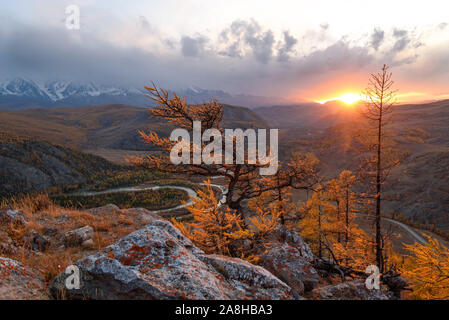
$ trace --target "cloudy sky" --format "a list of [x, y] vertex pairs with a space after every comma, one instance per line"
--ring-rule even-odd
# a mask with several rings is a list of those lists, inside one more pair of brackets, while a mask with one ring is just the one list
[[[385, 63], [391, 66], [402, 100], [423, 100], [449, 97], [449, 3], [445, 0], [408, 1], [396, 0], [358, 1], [308, 0], [275, 1], [229, 0], [225, 1], [205, 0], [129, 0], [125, 1], [113, 0], [17, 0], [0, 3], [0, 77], [25, 77], [47, 79], [91, 80], [96, 82], [134, 85], [140, 87], [153, 81], [162, 86], [174, 89], [194, 85], [207, 89], [221, 89], [233, 93], [286, 97], [291, 101], [312, 100], [324, 100], [348, 92], [359, 92], [366, 84], [369, 73], [377, 70]], [[65, 7], [74, 4], [80, 7], [80, 30], [68, 30], [65, 26], [66, 18]]]

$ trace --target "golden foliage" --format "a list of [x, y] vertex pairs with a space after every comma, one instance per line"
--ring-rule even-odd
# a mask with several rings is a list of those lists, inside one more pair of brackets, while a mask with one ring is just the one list
[[411, 282], [413, 291], [412, 296], [419, 299], [432, 299], [445, 300], [449, 299], [449, 249], [435, 239], [427, 235], [427, 244], [424, 245], [416, 243], [413, 245], [405, 245], [411, 254], [408, 256], [401, 271]]
[[355, 206], [356, 202], [356, 198], [352, 189], [355, 183], [355, 178], [351, 171], [345, 170], [340, 173], [339, 179], [331, 179], [324, 187], [319, 186], [313, 194], [311, 199], [300, 209], [303, 217], [298, 226], [302, 235], [308, 240], [313, 251], [320, 257], [328, 257], [334, 260], [339, 264], [358, 270], [365, 270], [366, 266], [375, 262], [373, 239], [362, 230], [359, 227], [355, 222], [357, 212]]
[[255, 237], [262, 238], [268, 235], [273, 231], [274, 231], [279, 224], [281, 217], [285, 216], [286, 212], [291, 211], [293, 205], [286, 200], [279, 201], [279, 200], [270, 201], [272, 198], [270, 192], [265, 192], [258, 197], [251, 199], [248, 203], [249, 207], [254, 214], [254, 216], [248, 218], [251, 223], [250, 229], [254, 230]]
[[205, 190], [198, 190], [198, 197], [192, 199], [193, 203], [188, 208], [189, 212], [193, 215], [194, 223], [188, 223], [178, 222], [174, 219], [172, 219], [175, 226], [196, 245], [207, 253], [215, 253], [229, 255], [231, 254], [230, 245], [232, 241], [253, 236], [252, 232], [243, 228], [243, 220], [240, 215], [228, 208], [224, 209], [218, 206], [218, 201], [210, 185], [210, 181], [207, 181]]

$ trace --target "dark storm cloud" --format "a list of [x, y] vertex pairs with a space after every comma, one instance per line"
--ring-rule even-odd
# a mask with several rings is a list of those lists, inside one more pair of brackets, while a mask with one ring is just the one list
[[227, 28], [220, 33], [220, 38], [226, 45], [225, 49], [221, 50], [219, 53], [226, 56], [233, 57], [241, 57], [245, 46], [249, 46], [251, 48], [253, 55], [257, 61], [264, 64], [268, 63], [271, 59], [273, 55], [273, 47], [275, 43], [274, 34], [272, 30], [264, 30], [256, 21], [252, 19], [248, 21], [242, 20], [236, 20]]
[[[175, 39], [167, 39], [157, 35], [157, 31], [142, 17], [139, 21], [142, 33], [157, 37], [164, 51], [159, 52], [145, 42], [139, 48], [89, 33], [82, 31], [69, 31], [62, 27], [56, 28], [32, 27], [18, 24], [8, 29], [1, 28], [0, 47], [0, 64], [1, 76], [17, 76], [48, 79], [63, 78], [74, 80], [131, 85], [141, 88], [151, 81], [168, 88], [178, 88], [194, 84], [208, 89], [220, 89], [237, 93], [243, 92], [262, 95], [277, 95], [289, 90], [299, 90], [304, 86], [352, 72], [367, 73], [385, 63], [395, 65], [413, 62], [417, 55], [406, 56], [397, 61], [396, 56], [397, 51], [403, 52], [410, 41], [411, 34], [404, 30], [396, 30], [390, 35], [391, 39], [381, 39], [380, 34], [376, 36], [377, 41], [372, 44], [373, 38], [368, 41], [369, 45], [364, 46], [342, 39], [300, 55], [295, 50], [300, 44], [301, 35], [294, 35], [287, 29], [277, 39], [271, 29], [263, 27], [253, 20], [238, 20], [233, 22], [214, 39], [198, 34]], [[394, 48], [384, 53], [380, 51], [373, 53], [372, 47], [377, 43], [382, 43], [382, 48], [388, 43]]]
[[17, 76], [41, 78], [66, 78], [76, 80], [84, 80], [100, 81], [106, 83], [112, 79], [121, 82], [129, 82], [133, 77], [142, 79], [144, 71], [155, 67], [154, 56], [150, 53], [134, 48], [127, 48], [116, 46], [99, 38], [84, 35], [78, 32], [69, 31], [63, 28], [59, 29], [40, 29], [23, 26], [17, 26], [14, 31], [4, 36], [0, 41], [0, 67], [3, 76]]
[[375, 60], [373, 56], [369, 52], [368, 48], [362, 47], [351, 47], [348, 42], [341, 40], [333, 44], [322, 50], [317, 50], [302, 59], [300, 65], [301, 66], [299, 71], [303, 74], [325, 73], [327, 72], [344, 70], [348, 71], [363, 68], [367, 66]]
[[385, 34], [383, 30], [379, 29], [376, 28], [371, 35], [371, 41], [370, 43], [373, 48], [377, 51], [382, 43], [384, 39], [384, 36]]
[[280, 47], [278, 50], [278, 61], [288, 61], [289, 59], [289, 55], [293, 50], [294, 47], [297, 43], [298, 42], [296, 38], [291, 35], [289, 31], [284, 31], [283, 34], [283, 41], [280, 45]]
[[411, 41], [407, 30], [394, 29], [393, 34], [393, 36], [396, 40], [392, 49], [393, 52], [397, 53], [403, 51]]

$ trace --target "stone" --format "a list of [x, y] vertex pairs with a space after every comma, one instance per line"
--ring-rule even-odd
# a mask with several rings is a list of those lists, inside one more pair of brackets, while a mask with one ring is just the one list
[[109, 214], [114, 213], [120, 213], [121, 211], [121, 210], [117, 205], [113, 204], [107, 204], [107, 205], [100, 207], [89, 209], [86, 211], [88, 212], [95, 215], [101, 214], [105, 214], [105, 213]]
[[237, 291], [234, 295], [236, 299], [266, 299], [275, 300], [284, 299], [290, 296], [292, 291], [290, 287], [272, 274], [267, 270], [259, 266], [256, 266], [246, 261], [236, 258], [217, 255], [207, 255], [201, 258], [212, 266], [216, 270], [225, 278], [227, 282], [231, 283], [232, 287]]
[[69, 289], [65, 287], [66, 274], [62, 273], [55, 278], [50, 286], [50, 291], [53, 297], [57, 298], [66, 297], [72, 299], [230, 299], [246, 299], [250, 298], [267, 299], [292, 299], [291, 288], [262, 267], [253, 265], [240, 259], [205, 254], [168, 221], [156, 220], [141, 229], [130, 234], [93, 255], [83, 258], [75, 263], [80, 272], [80, 289]]
[[81, 244], [82, 247], [87, 248], [93, 248], [94, 246], [94, 241], [91, 239], [89, 239], [85, 241]]
[[19, 210], [15, 210], [9, 207], [5, 207], [1, 209], [0, 210], [0, 223], [11, 223], [26, 224], [28, 220], [28, 219], [24, 212]]
[[310, 262], [314, 262], [315, 256], [310, 248], [304, 240], [299, 234], [292, 230], [288, 229], [280, 224], [276, 229], [268, 238], [267, 240], [273, 243], [279, 243], [283, 244], [284, 243], [290, 246], [295, 248], [298, 252], [299, 256], [301, 256], [304, 260]]
[[38, 251], [43, 251], [47, 250], [50, 246], [50, 241], [47, 237], [40, 234], [36, 232], [32, 232], [29, 238], [28, 239], [29, 244], [33, 250]]
[[84, 227], [66, 232], [63, 239], [65, 247], [72, 247], [81, 246], [83, 242], [87, 241], [92, 239], [94, 231], [92, 227], [90, 226], [84, 226]]
[[303, 295], [304, 291], [309, 291], [315, 288], [319, 282], [319, 276], [317, 271], [313, 268], [312, 264], [303, 257], [301, 251], [294, 247], [285, 243], [283, 244], [274, 246], [263, 255], [257, 263], [268, 270], [291, 287], [295, 296], [298, 298]]
[[40, 273], [35, 270], [26, 267], [20, 262], [4, 257], [0, 257], [0, 300], [37, 300], [48, 299], [46, 293], [44, 280]]
[[390, 300], [392, 297], [392, 293], [390, 292], [383, 285], [379, 290], [373, 289], [371, 290], [367, 288], [363, 279], [357, 279], [359, 280], [348, 281], [340, 283], [335, 285], [331, 285], [315, 289], [311, 293], [312, 299], [317, 300]]

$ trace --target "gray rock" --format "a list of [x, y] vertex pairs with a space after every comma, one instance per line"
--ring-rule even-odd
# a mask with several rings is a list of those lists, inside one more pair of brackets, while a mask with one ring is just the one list
[[43, 251], [47, 250], [50, 246], [50, 241], [47, 237], [40, 234], [36, 232], [32, 232], [26, 239], [31, 248], [36, 251]]
[[317, 272], [310, 263], [303, 257], [301, 252], [295, 247], [285, 243], [281, 245], [274, 246], [263, 255], [259, 261], [258, 264], [262, 266], [268, 270], [291, 287], [296, 297], [300, 297], [305, 291], [309, 291], [316, 287], [319, 282], [319, 276]]
[[81, 244], [82, 247], [87, 248], [92, 248], [94, 247], [94, 243], [93, 239], [89, 239], [85, 241]]
[[74, 299], [234, 299], [240, 299], [253, 297], [263, 299], [285, 299], [292, 298], [289, 287], [266, 270], [260, 267], [252, 265], [242, 260], [212, 255], [205, 255], [203, 251], [194, 246], [191, 241], [180, 233], [171, 223], [161, 220], [155, 220], [144, 228], [132, 233], [97, 253], [77, 261], [75, 265], [79, 267], [81, 278], [81, 286], [79, 290], [75, 289], [69, 290], [65, 288], [65, 280], [67, 276], [63, 273], [57, 276], [50, 286], [50, 291], [55, 298], [63, 296]]
[[217, 255], [206, 255], [201, 259], [209, 264], [223, 276], [232, 286], [236, 291], [235, 298], [240, 299], [269, 299], [273, 300], [284, 299], [291, 296], [291, 288], [286, 284], [277, 278], [267, 270], [259, 266], [256, 266], [246, 261], [240, 259]]
[[44, 280], [40, 273], [32, 269], [26, 267], [19, 262], [8, 258], [0, 257], [0, 299], [5, 300], [48, 299], [46, 293]]
[[88, 226], [84, 226], [84, 227], [74, 230], [69, 231], [64, 234], [64, 239], [63, 237], [64, 245], [67, 247], [72, 247], [81, 246], [85, 241], [90, 240], [92, 239], [94, 231], [92, 227]]
[[311, 292], [313, 299], [322, 300], [388, 300], [392, 298], [392, 294], [383, 286], [378, 290], [374, 289], [371, 290], [367, 288], [363, 279], [358, 279], [360, 280], [349, 281], [334, 285], [331, 285], [320, 288], [315, 289]]
[[147, 223], [150, 223], [156, 220], [158, 220], [163, 219], [159, 215], [144, 208], [131, 208], [129, 209], [122, 209], [122, 213], [126, 215], [127, 213], [131, 213], [139, 215], [142, 220]]
[[19, 210], [15, 210], [9, 207], [5, 207], [5, 208], [0, 209], [0, 223], [16, 223], [23, 224], [27, 223], [28, 219], [24, 212]]
[[295, 248], [298, 252], [299, 256], [302, 257], [305, 261], [310, 262], [314, 261], [315, 257], [310, 247], [306, 244], [304, 240], [299, 234], [292, 230], [288, 229], [283, 226], [278, 226], [274, 232], [270, 235], [269, 240], [273, 243], [284, 243], [290, 246]]

